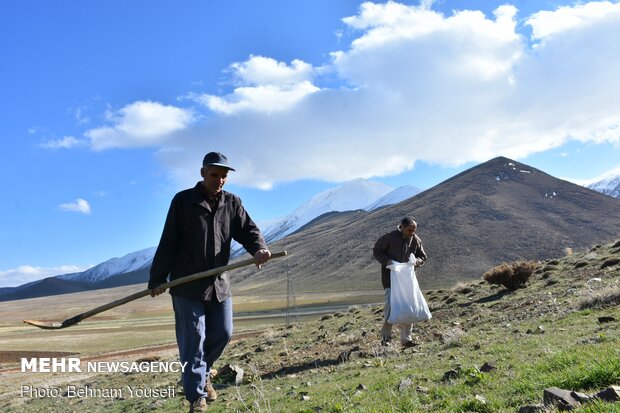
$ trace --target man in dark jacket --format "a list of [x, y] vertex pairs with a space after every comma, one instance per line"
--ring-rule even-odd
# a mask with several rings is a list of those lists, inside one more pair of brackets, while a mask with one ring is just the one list
[[[239, 197], [223, 190], [228, 172], [235, 170], [228, 165], [227, 159], [222, 153], [210, 152], [204, 158], [201, 173], [203, 180], [194, 187], [177, 193], [171, 203], [159, 245], [153, 259], [148, 286], [152, 297], [165, 292], [159, 285], [165, 282], [228, 264], [232, 239], [239, 243], [252, 255], [258, 267], [269, 260], [271, 255], [259, 230], [244, 208]], [[190, 412], [207, 410], [207, 403], [218, 397], [210, 382], [210, 370], [232, 337], [232, 299], [227, 273], [175, 287], [170, 290], [175, 314], [176, 336], [181, 362], [187, 362], [182, 378], [185, 395], [191, 405]]]
[[[386, 267], [394, 262], [401, 263], [409, 261], [410, 254], [414, 253], [416, 267], [423, 265], [427, 258], [421, 240], [415, 233], [417, 226], [416, 221], [410, 217], [404, 217], [397, 229], [384, 235], [377, 240], [373, 249], [373, 255], [375, 259], [381, 263], [381, 278], [383, 287], [385, 292], [384, 315], [384, 321], [381, 332], [382, 338], [382, 344], [386, 344], [391, 340], [392, 330], [392, 325], [387, 322], [390, 315], [390, 270]], [[412, 340], [411, 334], [412, 324], [400, 324], [400, 336], [401, 344], [405, 347], [410, 347], [415, 345]]]

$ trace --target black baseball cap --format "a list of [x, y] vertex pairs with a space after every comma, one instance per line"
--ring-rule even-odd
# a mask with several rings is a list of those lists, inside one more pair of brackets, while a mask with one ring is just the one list
[[235, 171], [235, 169], [229, 166], [228, 163], [227, 157], [221, 153], [217, 152], [211, 152], [206, 154], [203, 160], [203, 166], [216, 166], [225, 168], [230, 170]]

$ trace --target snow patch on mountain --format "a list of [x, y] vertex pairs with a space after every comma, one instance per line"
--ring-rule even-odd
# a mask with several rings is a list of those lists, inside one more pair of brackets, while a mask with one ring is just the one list
[[394, 190], [388, 185], [363, 179], [357, 179], [345, 183], [337, 187], [322, 192], [316, 195], [293, 211], [292, 213], [278, 220], [270, 225], [264, 226], [263, 234], [267, 242], [273, 242], [282, 238], [292, 233], [317, 217], [328, 212], [356, 210], [364, 208]]
[[119, 258], [112, 258], [85, 271], [80, 273], [60, 275], [57, 278], [66, 280], [92, 282], [93, 283], [101, 281], [114, 275], [131, 272], [150, 266], [155, 253], [156, 247], [152, 247], [146, 249], [131, 253]]
[[620, 198], [620, 167], [609, 171], [602, 175], [589, 181], [584, 184], [587, 188], [594, 190], [613, 197]]

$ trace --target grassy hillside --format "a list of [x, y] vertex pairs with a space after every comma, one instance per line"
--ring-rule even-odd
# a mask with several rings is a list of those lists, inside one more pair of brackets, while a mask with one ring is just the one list
[[[592, 394], [610, 385], [620, 385], [620, 241], [542, 262], [525, 288], [511, 291], [479, 281], [460, 284], [450, 289], [428, 291], [426, 295], [433, 314], [433, 320], [416, 325], [415, 334], [419, 347], [403, 350], [394, 344], [383, 348], [379, 343], [379, 330], [382, 318], [380, 306], [354, 306], [345, 311], [326, 316], [321, 320], [272, 329], [230, 344], [217, 368], [231, 362], [245, 370], [244, 381], [236, 386], [220, 379], [216, 384], [221, 397], [209, 407], [212, 412], [254, 411], [264, 412], [516, 412], [521, 406], [541, 403], [544, 388], [553, 386]], [[176, 389], [176, 396], [167, 399], [127, 397], [122, 399], [12, 398], [0, 401], [1, 411], [24, 412], [65, 412], [70, 411], [113, 412], [186, 411], [188, 406]], [[177, 385], [178, 375], [170, 374], [109, 374], [88, 378], [87, 385], [94, 387], [141, 386], [151, 388], [164, 388]], [[582, 412], [620, 412], [620, 403], [608, 404], [598, 402], [578, 409]], [[485, 362], [496, 367], [488, 372], [480, 371]], [[162, 358], [174, 359], [174, 355], [162, 354]]]

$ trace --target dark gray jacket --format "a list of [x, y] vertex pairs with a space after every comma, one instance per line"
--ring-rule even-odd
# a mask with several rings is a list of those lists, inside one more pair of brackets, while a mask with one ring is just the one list
[[[218, 203], [213, 210], [200, 189], [203, 183], [199, 182], [195, 187], [177, 193], [173, 199], [168, 213], [159, 245], [155, 254], [150, 272], [148, 288], [152, 289], [166, 281], [175, 279], [228, 264], [230, 257], [230, 246], [233, 238], [253, 256], [258, 250], [268, 248], [258, 228], [245, 210], [239, 197], [231, 193], [223, 191]], [[207, 302], [211, 300], [214, 292], [219, 302], [231, 296], [228, 278], [226, 273], [216, 276], [171, 288], [171, 294]]]
[[383, 288], [390, 288], [390, 270], [386, 267], [390, 259], [397, 262], [407, 262], [411, 253], [416, 257], [426, 261], [427, 257], [423, 247], [421, 239], [415, 234], [409, 239], [404, 239], [398, 229], [384, 235], [377, 240], [373, 249], [373, 255], [375, 259], [381, 263], [381, 277]]

